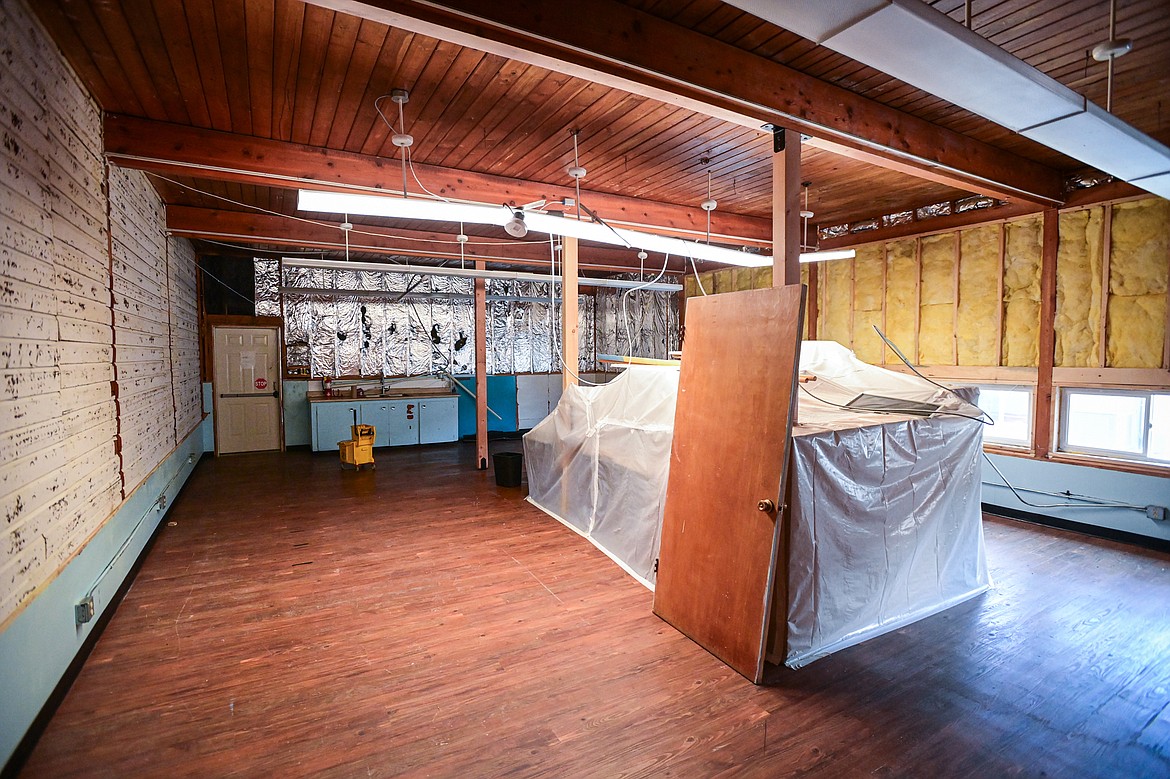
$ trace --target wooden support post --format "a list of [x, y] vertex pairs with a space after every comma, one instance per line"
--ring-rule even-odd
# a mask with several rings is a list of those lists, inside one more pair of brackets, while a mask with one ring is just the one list
[[1107, 367], [1108, 363], [1108, 308], [1110, 295], [1111, 277], [1112, 227], [1114, 206], [1111, 202], [1104, 205], [1101, 248], [1101, 268], [1100, 299], [1098, 329], [1098, 366], [1102, 368]]
[[807, 340], [818, 340], [819, 298], [819, 272], [824, 263], [811, 263], [809, 270], [809, 276], [808, 293], [806, 307], [806, 315], [807, 323], [806, 336]]
[[1054, 396], [1053, 381], [1053, 372], [1055, 337], [1054, 330], [1056, 302], [1056, 265], [1059, 242], [1059, 212], [1055, 209], [1048, 209], [1043, 212], [1043, 237], [1040, 288], [1040, 316], [1038, 365], [1033, 428], [1034, 454], [1039, 459], [1047, 458], [1052, 449], [1052, 428]]
[[953, 323], [951, 365], [958, 365], [959, 350], [958, 345], [960, 293], [960, 276], [962, 231], [956, 231], [954, 235], [953, 260], [953, 272], [952, 317]]
[[996, 355], [995, 366], [1003, 366], [1003, 344], [1005, 336], [1004, 327], [1004, 307], [1005, 303], [1004, 296], [1005, 289], [1004, 282], [1006, 267], [1006, 242], [1007, 228], [1006, 223], [1000, 223], [998, 237], [998, 266], [997, 289], [997, 307], [995, 325], [996, 339]]
[[563, 387], [567, 388], [570, 384], [577, 384], [577, 373], [579, 369], [578, 302], [578, 238], [566, 236], [562, 238], [563, 249], [562, 254], [562, 358], [564, 363], [562, 367]]
[[800, 133], [788, 130], [785, 134], [784, 148], [773, 153], [773, 208], [773, 286], [777, 287], [800, 283], [799, 255], [800, 251]]
[[[487, 404], [487, 331], [486, 279], [476, 278], [473, 286], [474, 310], [475, 365], [476, 421], [476, 462], [478, 470], [486, 470], [488, 465]], [[484, 261], [476, 261], [476, 270], [482, 270], [486, 267]]]

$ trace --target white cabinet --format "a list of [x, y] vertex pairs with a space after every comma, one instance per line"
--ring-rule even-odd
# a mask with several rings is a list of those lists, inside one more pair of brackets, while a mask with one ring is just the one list
[[547, 374], [520, 375], [516, 376], [518, 429], [523, 430], [533, 428], [554, 409], [559, 401], [562, 391], [562, 374]]
[[457, 441], [458, 437], [458, 400], [455, 395], [448, 396], [340, 401], [319, 401], [311, 404], [312, 444], [313, 451], [330, 451], [336, 449], [338, 441], [350, 439], [350, 426], [354, 424], [370, 424], [376, 428], [375, 447], [398, 446]]
[[420, 399], [419, 443], [425, 444], [454, 441], [458, 439], [458, 400], [455, 396], [426, 398]]

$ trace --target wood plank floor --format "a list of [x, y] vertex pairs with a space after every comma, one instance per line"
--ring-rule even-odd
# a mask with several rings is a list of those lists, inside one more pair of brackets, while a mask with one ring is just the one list
[[475, 472], [470, 446], [449, 446], [377, 452], [377, 471], [341, 472], [335, 456], [302, 452], [229, 457], [201, 462], [132, 587], [24, 768], [23, 777], [418, 776], [450, 777], [1057, 776], [1145, 777], [1170, 776], [1170, 557], [998, 519], [985, 522], [994, 590], [959, 607], [797, 670], [771, 669], [767, 687], [754, 687], [651, 614], [651, 595], [582, 539], [522, 501], [522, 490], [496, 488], [490, 472]]

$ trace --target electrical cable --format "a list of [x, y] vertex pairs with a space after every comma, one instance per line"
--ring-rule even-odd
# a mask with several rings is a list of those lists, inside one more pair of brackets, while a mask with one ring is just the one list
[[[1006, 486], [1022, 504], [1035, 508], [1115, 508], [1135, 510], [1145, 512], [1148, 507], [1091, 497], [1077, 495], [1070, 492], [1058, 493], [1014, 487], [984, 451], [984, 458], [1004, 483], [1003, 485], [995, 485], [991, 482], [983, 482], [992, 486]], [[1077, 503], [1061, 503], [1043, 504], [1030, 502], [1020, 495], [1020, 490], [1043, 495], [1062, 496], [1081, 501]]]
[[[836, 403], [824, 399], [814, 394], [802, 384], [798, 384], [799, 388], [812, 398], [818, 402], [841, 409], [853, 412], [906, 416], [923, 417], [922, 409], [899, 409], [895, 408], [885, 409], [875, 409], [849, 406]], [[933, 412], [928, 416], [952, 416], [979, 422], [984, 425], [993, 425], [995, 421], [989, 421], [981, 416], [975, 416], [964, 414], [955, 411], [937, 410]]]
[[872, 325], [874, 329], [882, 340], [909, 369], [920, 378], [952, 395], [961, 401], [977, 409], [983, 417], [990, 421], [984, 423], [991, 425], [995, 424], [994, 418], [978, 406], [967, 401], [960, 396], [951, 388], [937, 382], [925, 376], [913, 365], [909, 361], [900, 350], [876, 325]]
[[256, 304], [254, 300], [245, 296], [204, 268], [201, 265], [196, 267], [198, 267], [200, 271], [243, 300], [253, 305]]
[[633, 351], [634, 346], [631, 333], [630, 322], [627, 306], [627, 300], [629, 295], [634, 292], [643, 289], [657, 282], [666, 272], [669, 261], [670, 255], [666, 254], [662, 268], [654, 279], [638, 286], [627, 289], [622, 295], [622, 311], [628, 343], [630, 351], [630, 356], [634, 356]]
[[[700, 292], [703, 296], [707, 296], [708, 294], [703, 285], [699, 276], [695, 260], [693, 256], [688, 256], [691, 266], [693, 274]], [[685, 275], [685, 268], [684, 270], [684, 277]]]

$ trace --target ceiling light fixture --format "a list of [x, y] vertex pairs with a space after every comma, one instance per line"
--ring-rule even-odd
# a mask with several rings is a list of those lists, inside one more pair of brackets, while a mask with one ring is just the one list
[[808, 221], [815, 215], [809, 208], [809, 189], [812, 181], [804, 181], [801, 185], [804, 191], [804, 208], [798, 213], [803, 221], [803, 234], [799, 262], [807, 263], [845, 259], [853, 259], [857, 252], [853, 249], [826, 250], [822, 251], [808, 244]]
[[[504, 227], [515, 218], [517, 208], [437, 201], [418, 198], [406, 198], [310, 190], [299, 190], [298, 209], [308, 212], [373, 216], [403, 219], [470, 223]], [[601, 244], [634, 247], [648, 251], [738, 266], [759, 267], [772, 265], [771, 256], [628, 229], [541, 212], [521, 212], [527, 231], [576, 238]]]
[[528, 229], [525, 220], [523, 211], [519, 209], [513, 210], [513, 215], [504, 225], [505, 231], [511, 236], [517, 238], [524, 238], [528, 233]]
[[1085, 97], [989, 41], [923, 0], [785, 0], [726, 0], [731, 5], [975, 113], [1046, 146], [1160, 196], [1170, 198], [1170, 148], [1090, 102]]

